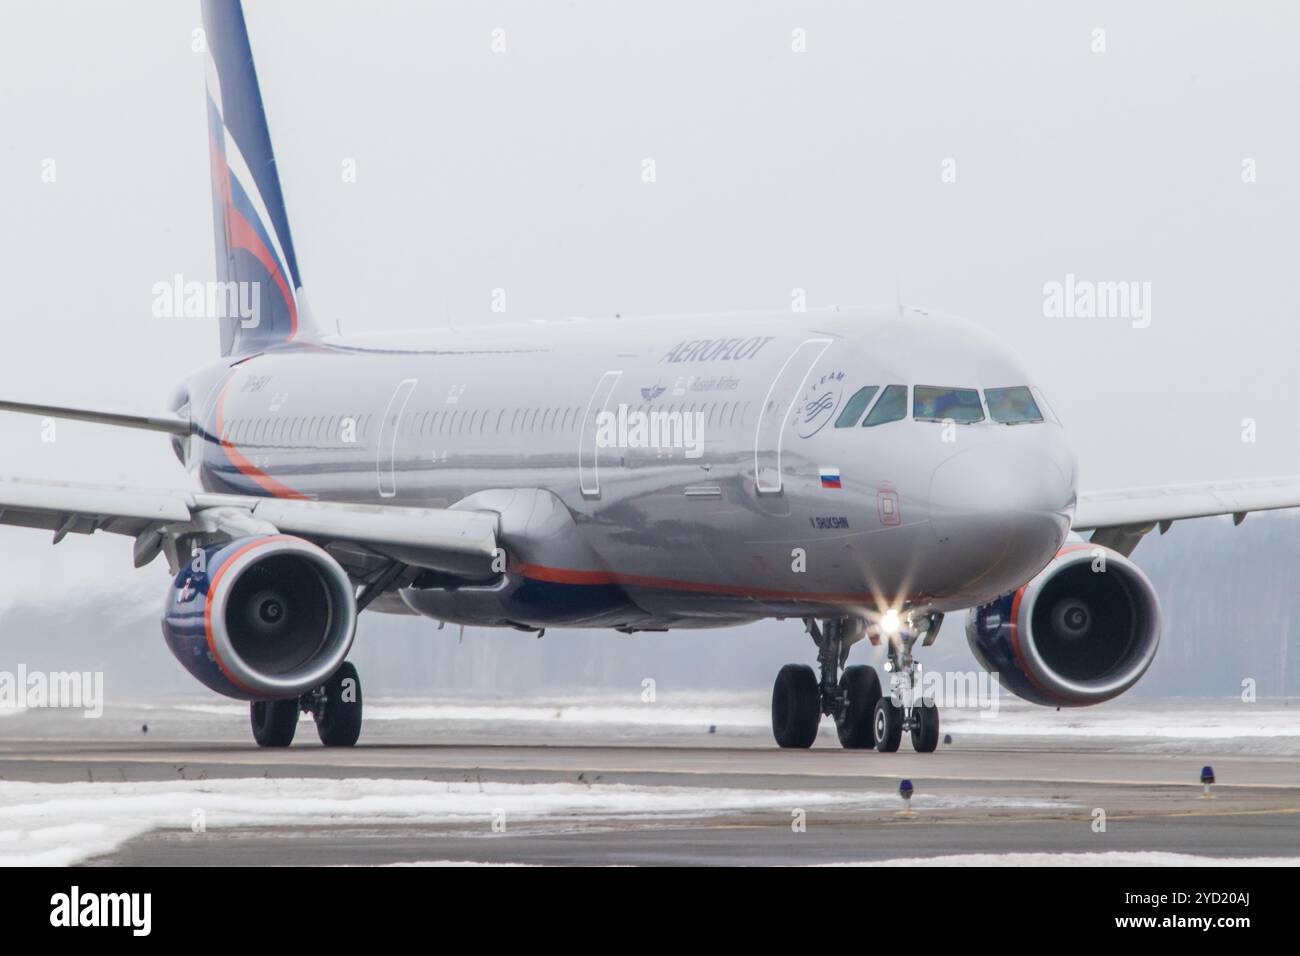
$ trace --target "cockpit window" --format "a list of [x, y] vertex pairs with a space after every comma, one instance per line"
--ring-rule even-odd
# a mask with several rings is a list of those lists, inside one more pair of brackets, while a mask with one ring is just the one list
[[917, 385], [914, 391], [914, 419], [925, 421], [942, 421], [949, 420], [961, 424], [980, 422], [985, 418], [977, 389], [924, 386]]
[[1048, 420], [1058, 425], [1062, 424], [1060, 418], [1040, 388], [1036, 386], [1031, 386], [1031, 392], [1036, 401], [1038, 407]]
[[1028, 386], [985, 389], [985, 396], [988, 403], [989, 413], [993, 421], [1008, 424], [1014, 424], [1044, 421], [1043, 416]]
[[874, 385], [861, 388], [851, 396], [835, 423], [835, 428], [846, 428], [856, 426], [879, 387]]
[[862, 424], [863, 427], [870, 427], [900, 420], [906, 417], [907, 409], [907, 386], [894, 384], [886, 387]]

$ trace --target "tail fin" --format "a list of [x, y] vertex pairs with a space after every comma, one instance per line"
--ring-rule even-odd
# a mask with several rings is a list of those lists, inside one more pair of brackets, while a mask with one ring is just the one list
[[207, 45], [207, 101], [212, 172], [217, 279], [224, 283], [248, 283], [239, 287], [241, 297], [256, 304], [251, 317], [237, 315], [220, 319], [222, 355], [245, 355], [289, 340], [316, 336], [303, 304], [299, 272], [240, 0], [203, 0], [202, 13]]

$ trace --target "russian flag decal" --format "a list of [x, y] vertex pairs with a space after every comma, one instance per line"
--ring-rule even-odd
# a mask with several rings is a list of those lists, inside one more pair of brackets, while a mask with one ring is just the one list
[[821, 466], [819, 469], [820, 473], [821, 485], [823, 488], [834, 489], [838, 489], [842, 488], [840, 471], [838, 467], [830, 466]]

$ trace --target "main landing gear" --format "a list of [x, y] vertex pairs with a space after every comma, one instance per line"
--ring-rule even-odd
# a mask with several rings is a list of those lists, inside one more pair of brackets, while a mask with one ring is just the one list
[[783, 748], [809, 748], [815, 741], [822, 716], [833, 716], [840, 744], [846, 749], [876, 749], [882, 752], [897, 752], [904, 730], [909, 732], [914, 750], [922, 754], [935, 751], [939, 738], [939, 715], [935, 703], [914, 695], [917, 668], [911, 650], [917, 641], [932, 644], [943, 616], [936, 612], [925, 614], [908, 614], [894, 633], [882, 633], [889, 643], [885, 670], [891, 675], [889, 693], [884, 694], [875, 668], [865, 665], [844, 666], [850, 647], [868, 632], [866, 623], [858, 618], [837, 618], [819, 622], [810, 618], [803, 623], [817, 646], [820, 677], [808, 665], [786, 664], [777, 675], [772, 698], [772, 726], [776, 743]]
[[296, 699], [253, 702], [250, 706], [250, 720], [255, 741], [261, 747], [287, 747], [293, 742], [300, 712], [310, 713], [314, 719], [320, 741], [326, 746], [352, 747], [359, 739], [362, 717], [362, 692], [357, 668], [350, 662], [345, 662], [326, 683]]

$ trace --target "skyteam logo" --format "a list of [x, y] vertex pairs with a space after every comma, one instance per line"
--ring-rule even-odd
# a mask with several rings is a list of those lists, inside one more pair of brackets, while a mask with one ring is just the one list
[[631, 409], [627, 404], [619, 404], [617, 412], [603, 411], [597, 415], [596, 445], [601, 448], [654, 449], [662, 453], [681, 448], [688, 459], [700, 458], [703, 453], [704, 414], [700, 412], [662, 411], [643, 412]]
[[800, 438], [809, 438], [821, 430], [832, 418], [839, 407], [845, 375], [842, 371], [832, 371], [824, 374], [811, 384], [797, 404], [795, 410], [795, 424]]

